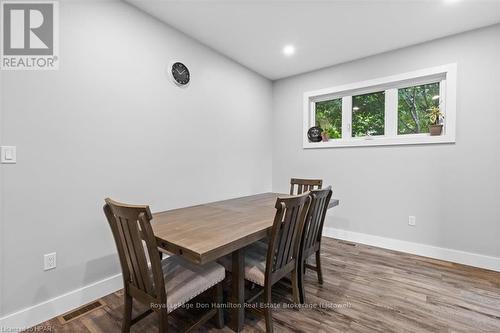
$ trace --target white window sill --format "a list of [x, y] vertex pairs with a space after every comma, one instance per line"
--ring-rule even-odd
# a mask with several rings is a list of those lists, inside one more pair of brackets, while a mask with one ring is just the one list
[[332, 139], [327, 142], [319, 142], [315, 143], [307, 141], [303, 143], [303, 149], [329, 148], [354, 147], [363, 146], [375, 146], [398, 145], [407, 145], [432, 144], [455, 143], [455, 138], [450, 135], [431, 136], [428, 134], [417, 135], [403, 135], [395, 137], [382, 137], [384, 136], [366, 138], [368, 137], [344, 139]]

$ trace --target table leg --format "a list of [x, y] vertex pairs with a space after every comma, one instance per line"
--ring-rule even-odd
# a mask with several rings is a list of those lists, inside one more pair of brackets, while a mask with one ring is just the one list
[[244, 249], [240, 249], [232, 252], [232, 281], [231, 279], [232, 287], [231, 301], [234, 307], [231, 310], [231, 321], [229, 326], [232, 330], [236, 332], [240, 332], [243, 328], [244, 324], [244, 317], [245, 313], [244, 302], [245, 302], [244, 295], [244, 289], [245, 285], [244, 276]]

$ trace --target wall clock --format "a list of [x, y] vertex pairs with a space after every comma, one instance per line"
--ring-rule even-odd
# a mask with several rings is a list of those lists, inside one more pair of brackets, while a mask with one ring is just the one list
[[174, 62], [170, 67], [169, 72], [171, 77], [176, 85], [181, 86], [185, 86], [189, 84], [190, 80], [190, 74], [189, 70], [186, 65], [180, 62]]

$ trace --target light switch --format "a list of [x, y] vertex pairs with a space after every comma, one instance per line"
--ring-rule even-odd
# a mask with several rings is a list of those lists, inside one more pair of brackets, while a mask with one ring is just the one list
[[2, 145], [0, 155], [1, 153], [1, 163], [6, 164], [12, 164], [16, 163], [16, 147], [14, 146], [3, 146]]

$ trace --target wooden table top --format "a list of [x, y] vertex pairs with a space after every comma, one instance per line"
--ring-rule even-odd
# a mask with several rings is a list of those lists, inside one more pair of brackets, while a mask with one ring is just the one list
[[[277, 196], [287, 196], [286, 194], [272, 193], [265, 193], [255, 195], [204, 204], [161, 212], [153, 214], [152, 227], [159, 245], [169, 251], [183, 256], [196, 263], [203, 264], [217, 259], [267, 236], [268, 231], [272, 225], [276, 211], [275, 204]], [[328, 208], [338, 205], [338, 200], [332, 199]]]

